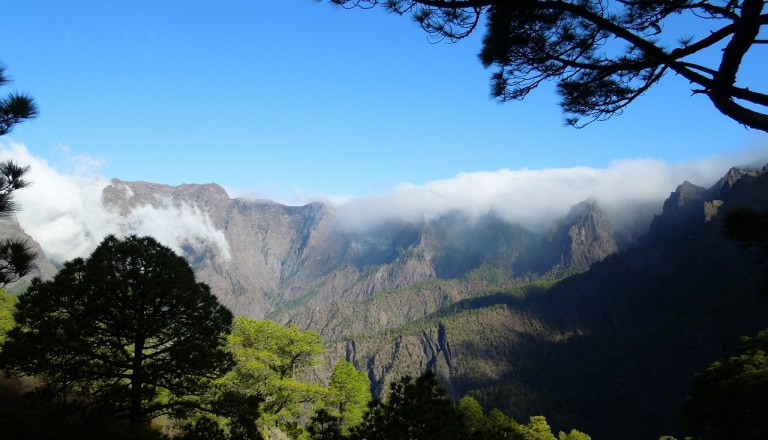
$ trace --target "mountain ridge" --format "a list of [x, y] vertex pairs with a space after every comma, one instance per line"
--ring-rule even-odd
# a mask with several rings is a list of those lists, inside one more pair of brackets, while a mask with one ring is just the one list
[[[515, 277], [528, 273], [545, 274], [552, 271], [562, 271], [572, 266], [584, 268], [618, 250], [613, 238], [616, 234], [608, 222], [593, 224], [590, 237], [555, 233], [546, 239], [519, 225], [507, 222], [492, 214], [471, 220], [460, 212], [449, 212], [435, 219], [412, 223], [394, 220], [386, 221], [373, 230], [359, 231], [344, 229], [328, 205], [317, 203], [294, 207], [263, 200], [230, 199], [224, 189], [217, 184], [168, 186], [143, 182], [125, 182], [114, 179], [103, 191], [102, 200], [107, 208], [123, 216], [145, 209], [189, 209], [208, 219], [213, 234], [221, 234], [217, 240], [182, 244], [181, 250], [203, 281], [236, 313], [259, 318], [290, 304], [304, 303], [314, 307], [339, 298], [361, 300], [379, 292], [401, 288], [424, 281], [459, 277], [484, 265], [495, 266]], [[589, 208], [593, 220], [606, 218], [594, 203], [572, 208], [572, 213]], [[561, 222], [556, 227], [575, 227]]]
[[263, 200], [231, 199], [218, 184], [171, 186], [113, 180], [103, 193], [104, 206], [125, 217], [126, 232], [130, 232], [131, 222], [153, 217], [155, 211], [174, 209], [199, 220], [200, 234], [179, 243], [180, 251], [216, 295], [237, 314], [297, 324], [300, 328], [319, 332], [329, 348], [324, 361], [315, 371], [318, 380], [326, 380], [339, 357], [367, 371], [376, 393], [403, 374], [418, 374], [426, 368], [435, 369], [453, 397], [471, 394], [488, 407], [499, 407], [519, 420], [544, 413], [555, 427], [575, 426], [598, 438], [635, 438], [679, 433], [676, 420], [692, 377], [736, 344], [739, 337], [768, 326], [768, 299], [760, 294], [766, 280], [760, 268], [751, 264], [753, 254], [720, 235], [720, 221], [729, 210], [742, 206], [768, 210], [768, 174], [733, 168], [709, 189], [684, 181], [661, 205], [661, 212], [643, 226], [639, 220], [631, 228], [612, 221], [595, 199], [573, 205], [568, 213], [537, 232], [489, 213], [475, 218], [455, 210], [421, 222], [385, 221], [368, 231], [343, 229], [330, 206], [320, 203], [294, 207]]
[[[589, 270], [562, 279], [548, 287], [528, 293], [500, 290], [459, 293], [460, 300], [448, 305], [459, 310], [457, 314], [426, 311], [417, 328], [381, 328], [370, 335], [344, 337], [331, 348], [328, 359], [341, 355], [367, 369], [374, 386], [380, 386], [400, 374], [415, 374], [426, 364], [433, 366], [454, 397], [469, 393], [488, 407], [499, 407], [519, 420], [544, 413], [555, 427], [575, 426], [598, 439], [623, 438], [657, 438], [668, 433], [680, 436], [679, 415], [694, 375], [737, 345], [740, 336], [751, 335], [768, 326], [768, 298], [765, 294], [765, 273], [761, 266], [754, 264], [754, 254], [738, 244], [724, 239], [719, 231], [723, 215], [740, 206], [768, 210], [768, 174], [745, 173], [731, 185], [718, 185], [703, 190], [684, 183], [674, 192], [643, 242], [593, 264]], [[438, 346], [439, 328], [451, 346], [451, 362], [442, 362], [433, 347]], [[419, 296], [437, 293], [424, 287]], [[406, 291], [388, 296], [408, 296]], [[374, 311], [382, 305], [370, 304]]]

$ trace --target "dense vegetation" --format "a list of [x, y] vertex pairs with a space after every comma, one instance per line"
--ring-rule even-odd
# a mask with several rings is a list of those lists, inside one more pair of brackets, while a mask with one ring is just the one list
[[[292, 438], [331, 439], [386, 439], [555, 438], [543, 417], [532, 418], [529, 424], [521, 425], [496, 410], [486, 416], [477, 401], [467, 396], [456, 406], [430, 369], [414, 380], [407, 375], [392, 383], [385, 400], [372, 399], [368, 377], [343, 358], [337, 362], [327, 387], [302, 377], [318, 362], [324, 350], [319, 334], [296, 327], [240, 317], [234, 320], [202, 283], [197, 283], [187, 263], [152, 238], [132, 236], [122, 240], [108, 236], [88, 259], [68, 261], [53, 281], [36, 280], [18, 300], [2, 291], [0, 365], [10, 376], [3, 381], [2, 403], [8, 407], [3, 416], [9, 438], [27, 438], [30, 419], [44, 417], [48, 423], [34, 426], [36, 438], [97, 438], [107, 435], [118, 438], [208, 438], [259, 439], [280, 432]], [[560, 439], [583, 439], [590, 438], [574, 430]], [[151, 427], [150, 421], [164, 421], [165, 433]]]
[[744, 440], [768, 439], [768, 361], [768, 329], [751, 338], [747, 337], [743, 338], [741, 347], [723, 359], [714, 363], [705, 371], [696, 377], [692, 394], [686, 403], [683, 418], [687, 431], [699, 435], [703, 438], [736, 438]]
[[[64, 292], [106, 291], [88, 284], [104, 267], [93, 268], [85, 263], [97, 260], [93, 255], [87, 260], [70, 262], [56, 279], [45, 283], [37, 281], [18, 299], [3, 292], [0, 301], [3, 344], [0, 348], [4, 368], [30, 375], [3, 379], [0, 400], [5, 438], [71, 438], [113, 438], [260, 439], [284, 435], [296, 439], [372, 440], [397, 439], [445, 439], [588, 440], [590, 436], [576, 429], [554, 433], [544, 416], [532, 416], [523, 424], [494, 409], [487, 411], [472, 397], [465, 396], [456, 403], [448, 397], [435, 372], [428, 369], [416, 379], [406, 374], [390, 383], [383, 399], [371, 398], [369, 378], [349, 361], [338, 359], [327, 387], [310, 374], [325, 352], [319, 334], [268, 321], [256, 321], [241, 317], [229, 324], [223, 311], [224, 325], [200, 355], [212, 354], [218, 366], [201, 379], [197, 371], [167, 370], [147, 387], [146, 405], [173, 408], [151, 425], [121, 422], [138, 420], [124, 404], [131, 394], [133, 365], [118, 365], [122, 354], [133, 354], [136, 342], [124, 336], [114, 340], [95, 339], [95, 330], [87, 327], [108, 318], [123, 323], [154, 317], [166, 319], [167, 306], [137, 315], [138, 305], [160, 304], [142, 285], [124, 274], [108, 283], [110, 287], [131, 285], [123, 291], [137, 303], [109, 308], [108, 316], [98, 317], [105, 304], [93, 309], [86, 296], [68, 306], [38, 299], [48, 294], [49, 300]], [[695, 391], [686, 407], [687, 430], [707, 438], [763, 438], [768, 367], [766, 360], [768, 333], [763, 332], [754, 338], [746, 338], [742, 348], [702, 373], [695, 382]], [[129, 259], [142, 274], [153, 274], [151, 264], [139, 257], [145, 253], [156, 256], [167, 251], [150, 239], [130, 237], [122, 242], [109, 236], [102, 247], [138, 246]], [[170, 338], [141, 350], [150, 365], [175, 345], [195, 339], [181, 332], [180, 339]], [[462, 322], [469, 315], [487, 321], [494, 308], [478, 310], [469, 307], [441, 319], [442, 323], [462, 334], [453, 322]], [[174, 299], [180, 305], [201, 292], [180, 291]], [[178, 389], [158, 384], [195, 383], [195, 388]], [[184, 260], [170, 259], [170, 267], [154, 266], [164, 274]], [[508, 301], [525, 297], [518, 288], [509, 292]], [[80, 366], [91, 376], [74, 376], [73, 366]], [[180, 331], [178, 325], [163, 321], [168, 332]], [[144, 411], [141, 421], [163, 413]], [[415, 332], [429, 320], [406, 326]], [[90, 363], [80, 358], [88, 354], [96, 359]], [[115, 301], [114, 294], [105, 294], [106, 300]], [[76, 328], [82, 335], [71, 333]]]
[[[497, 279], [495, 288], [485, 275], [500, 272], [489, 263], [459, 279], [429, 281], [348, 304], [332, 304], [333, 318], [324, 321], [328, 355], [320, 334], [296, 326], [232, 317], [202, 283], [197, 283], [187, 262], [149, 237], [107, 238], [89, 258], [69, 261], [52, 281], [35, 280], [19, 298], [4, 294], [0, 303], [1, 367], [17, 376], [3, 380], [3, 422], [9, 438], [28, 438], [31, 423], [35, 438], [278, 438], [315, 439], [440, 438], [587, 439], [582, 431], [558, 432], [574, 425], [603, 439], [634, 425], [633, 431], [659, 432], [658, 427], [673, 426], [691, 382], [659, 387], [671, 377], [691, 378], [724, 351], [706, 346], [721, 335], [753, 334], [765, 326], [765, 299], [756, 294], [765, 267], [748, 263], [755, 257], [732, 242], [724, 244], [717, 222], [673, 234], [657, 228], [657, 241], [598, 263], [587, 272], [547, 281]], [[696, 381], [686, 412], [686, 431], [707, 438], [762, 438], [766, 376], [764, 333], [745, 341], [743, 349], [710, 366]], [[763, 214], [736, 211], [725, 223], [726, 235], [758, 250], [760, 263], [765, 249]], [[768, 181], [762, 177], [743, 181], [756, 187], [731, 194], [755, 196]], [[739, 319], [734, 323], [720, 318], [725, 310]], [[643, 411], [656, 403], [656, 414]]]

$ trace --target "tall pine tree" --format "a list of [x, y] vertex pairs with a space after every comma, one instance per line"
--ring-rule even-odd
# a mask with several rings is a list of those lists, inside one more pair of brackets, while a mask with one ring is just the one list
[[231, 357], [224, 349], [224, 337], [231, 327], [232, 315], [211, 293], [207, 285], [196, 282], [194, 274], [185, 260], [152, 238], [131, 236], [123, 240], [109, 235], [88, 258], [68, 261], [53, 280], [43, 282], [37, 278], [20, 298], [15, 316], [17, 326], [9, 332], [0, 357], [0, 366], [15, 374], [33, 375], [46, 382], [50, 390], [66, 400], [67, 393], [73, 391], [104, 410], [128, 417], [132, 424], [144, 424], [155, 416], [184, 408], [184, 397], [202, 393], [206, 380], [221, 376], [231, 366]]

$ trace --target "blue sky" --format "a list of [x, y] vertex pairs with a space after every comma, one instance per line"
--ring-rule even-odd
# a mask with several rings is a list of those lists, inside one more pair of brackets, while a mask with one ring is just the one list
[[[457, 44], [433, 44], [411, 19], [387, 14], [382, 10], [348, 11], [310, 0], [254, 1], [71, 1], [1, 0], [4, 20], [0, 30], [0, 58], [15, 82], [3, 92], [15, 89], [33, 94], [41, 109], [40, 117], [18, 127], [9, 137], [63, 173], [76, 173], [75, 164], [92, 163], [101, 177], [169, 184], [218, 182], [232, 192], [289, 201], [324, 195], [366, 196], [386, 193], [404, 183], [424, 185], [463, 173], [508, 170], [586, 167], [603, 169], [618, 161], [635, 158], [652, 159], [673, 165], [768, 147], [766, 134], [747, 130], [718, 113], [704, 97], [691, 97], [687, 83], [671, 75], [630, 107], [622, 116], [578, 130], [566, 126], [551, 85], [535, 91], [524, 101], [500, 104], [488, 98], [490, 73], [477, 62], [481, 33]], [[764, 86], [763, 72], [750, 73]]]

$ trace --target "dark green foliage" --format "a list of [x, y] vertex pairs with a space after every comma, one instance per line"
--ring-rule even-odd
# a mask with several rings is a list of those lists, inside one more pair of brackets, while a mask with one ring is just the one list
[[[0, 242], [0, 287], [17, 280], [30, 272], [34, 266], [35, 254], [24, 240], [6, 239]], [[17, 210], [12, 196], [14, 192], [27, 186], [29, 182], [24, 179], [24, 175], [29, 171], [29, 167], [22, 167], [9, 160], [0, 163], [0, 218], [7, 218]], [[38, 111], [33, 99], [27, 95], [16, 93], [12, 93], [4, 98], [0, 98], [0, 137], [10, 132], [15, 124], [37, 116]], [[5, 73], [6, 67], [0, 63], [0, 86], [7, 84], [10, 80]]]
[[37, 255], [34, 251], [30, 250], [29, 246], [26, 240], [5, 239], [0, 241], [0, 286], [4, 286], [9, 283], [13, 282], [30, 273], [34, 267], [34, 261]]
[[[214, 399], [205, 400], [208, 404], [204, 414], [186, 426], [184, 439], [237, 439], [258, 440], [262, 438], [259, 428], [258, 422], [260, 414], [260, 405], [264, 402], [260, 396], [246, 394], [229, 390], [224, 390], [216, 395]], [[198, 408], [204, 408], [203, 404]]]
[[17, 190], [27, 187], [30, 183], [23, 177], [29, 172], [29, 167], [23, 167], [16, 164], [13, 161], [7, 160], [0, 163], [0, 216], [5, 218], [16, 212], [17, 208], [11, 195]]
[[768, 250], [768, 212], [758, 212], [749, 208], [738, 208], [731, 211], [723, 220], [722, 229], [724, 236], [729, 239], [738, 241], [749, 246], [753, 246]]
[[[757, 38], [766, 25], [763, 0], [720, 1], [652, 0], [616, 2], [609, 5], [601, 0], [529, 1], [488, 0], [470, 1], [430, 0], [330, 0], [341, 6], [369, 8], [380, 4], [393, 13], [411, 15], [433, 38], [458, 41], [473, 33], [485, 15], [487, 29], [479, 57], [484, 66], [496, 68], [491, 80], [491, 95], [502, 101], [522, 99], [544, 81], [556, 81], [568, 125], [582, 126], [579, 117], [586, 117], [588, 121], [603, 120], [617, 114], [660, 80], [665, 73], [672, 72], [693, 83], [693, 93], [705, 95], [721, 113], [744, 125], [768, 132], [765, 91], [758, 88], [764, 84], [740, 85], [736, 80], [742, 61], [755, 46], [764, 42]], [[679, 39], [688, 31], [679, 28], [671, 20], [682, 14], [707, 22], [709, 31]]]
[[5, 341], [7, 332], [11, 330], [16, 325], [13, 316], [18, 300], [17, 296], [8, 294], [0, 287], [0, 350]]
[[360, 426], [353, 430], [352, 438], [359, 440], [396, 440], [400, 439], [419, 440], [446, 440], [467, 438], [467, 431], [459, 413], [432, 371], [428, 371], [414, 380], [409, 376], [405, 376], [398, 381], [390, 384], [390, 392], [385, 401], [373, 401]]
[[[35, 118], [38, 114], [38, 109], [32, 98], [28, 95], [16, 92], [12, 92], [5, 97], [0, 99], [0, 136], [7, 134], [12, 130], [13, 126], [28, 119]], [[10, 82], [10, 78], [5, 74], [6, 66], [0, 64], [0, 86], [5, 85]]]
[[510, 440], [515, 439], [519, 431], [519, 424], [514, 420], [504, 414], [499, 410], [495, 408], [491, 410], [486, 418], [485, 431], [482, 431], [474, 437], [479, 438], [484, 438], [502, 440]]
[[458, 409], [463, 419], [466, 426], [471, 433], [482, 432], [485, 428], [485, 418], [482, 407], [477, 400], [469, 396], [465, 396], [460, 399], [458, 403]]
[[[263, 440], [256, 422], [259, 416], [259, 399], [252, 396], [245, 396], [235, 393], [228, 393], [213, 404], [210, 415], [201, 416], [186, 426], [181, 437], [184, 440], [207, 440], [211, 439], [224, 440]], [[227, 420], [226, 429], [219, 420], [211, 414]]]
[[[33, 268], [36, 255], [29, 247], [25, 240], [5, 239], [0, 241], [0, 287], [17, 280], [30, 272]], [[11, 161], [0, 162], [0, 218], [8, 218], [18, 209], [13, 200], [13, 193], [29, 185], [28, 181], [24, 179], [25, 174], [29, 171], [29, 167], [22, 167]], [[0, 81], [3, 74], [0, 65]]]
[[[762, 265], [763, 269], [768, 273], [768, 211], [758, 212], [749, 208], [738, 208], [733, 210], [725, 216], [722, 225], [722, 230], [723, 234], [726, 238], [740, 242], [745, 246], [758, 249], [758, 254], [756, 258], [756, 262]], [[767, 286], [764, 293], [768, 292]]]
[[312, 440], [341, 440], [346, 437], [342, 436], [341, 428], [341, 421], [339, 417], [332, 415], [324, 409], [319, 409], [312, 418], [307, 428], [307, 430]]
[[231, 357], [223, 348], [225, 334], [230, 328], [233, 315], [216, 300], [205, 284], [197, 282], [189, 265], [172, 251], [152, 238], [131, 236], [123, 240], [108, 236], [87, 260], [77, 259], [67, 262], [52, 281], [35, 280], [19, 301], [15, 318], [18, 326], [10, 331], [0, 357], [0, 365], [13, 374], [34, 375], [46, 382], [48, 390], [66, 402], [68, 393], [75, 392], [105, 412], [129, 417], [133, 424], [143, 424], [154, 416], [185, 408], [183, 397], [203, 392], [206, 381], [221, 376], [231, 366]]
[[688, 433], [708, 439], [726, 439], [755, 440], [768, 438], [768, 330], [759, 332], [754, 338], [743, 338], [741, 347], [725, 359], [715, 362], [704, 372], [698, 375], [694, 381], [692, 394], [686, 403], [684, 411], [684, 427]]
[[80, 414], [73, 414], [70, 409], [53, 403], [22, 398], [14, 386], [13, 379], [6, 379], [0, 376], [0, 437], [4, 440], [100, 440], [104, 439], [117, 440], [156, 440], [167, 439], [157, 429], [143, 426], [131, 426], [124, 420], [118, 420], [93, 413], [84, 412]]
[[358, 425], [361, 421], [368, 404], [372, 399], [370, 388], [370, 382], [365, 372], [357, 370], [353, 363], [341, 359], [334, 368], [329, 385], [329, 391], [323, 402], [324, 409], [319, 411], [327, 410], [327, 414], [337, 419], [343, 433], [347, 434], [351, 427]]
[[228, 433], [220, 425], [216, 420], [208, 417], [202, 417], [186, 427], [184, 434], [180, 437], [184, 440], [205, 440], [218, 439], [225, 440], [230, 438]]

